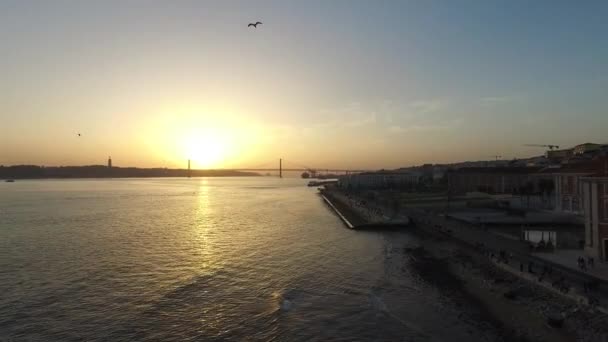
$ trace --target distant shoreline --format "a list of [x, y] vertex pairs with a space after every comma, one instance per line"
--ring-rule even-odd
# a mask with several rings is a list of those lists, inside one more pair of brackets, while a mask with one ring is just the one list
[[49, 167], [30, 165], [15, 165], [11, 166], [0, 166], [0, 179], [97, 179], [120, 178], [159, 178], [176, 177], [180, 178], [195, 177], [261, 177], [260, 173], [232, 170], [195, 170], [179, 169], [157, 168], [113, 167], [109, 167], [101, 165], [81, 166], [71, 166]]

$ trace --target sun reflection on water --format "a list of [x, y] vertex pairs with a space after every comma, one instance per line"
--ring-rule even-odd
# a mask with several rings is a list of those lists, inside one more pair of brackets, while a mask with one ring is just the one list
[[209, 181], [204, 178], [199, 180], [197, 195], [197, 202], [195, 220], [195, 235], [194, 239], [198, 247], [201, 259], [201, 268], [202, 274], [207, 274], [214, 273], [222, 268], [222, 261], [220, 260], [216, 245], [217, 241], [214, 230], [214, 222], [210, 219], [213, 212], [212, 206], [211, 193], [209, 190]]

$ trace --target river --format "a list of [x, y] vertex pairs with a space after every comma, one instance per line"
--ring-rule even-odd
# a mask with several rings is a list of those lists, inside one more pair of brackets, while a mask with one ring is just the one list
[[498, 332], [484, 321], [480, 310], [466, 304], [443, 286], [427, 282], [416, 273], [402, 250], [420, 245], [419, 237], [405, 232], [349, 231], [304, 179], [248, 178], [64, 180], [19, 180], [14, 183], [0, 183], [0, 339], [19, 341], [187, 341], [242, 340], [281, 341], [421, 341], [496, 340]]

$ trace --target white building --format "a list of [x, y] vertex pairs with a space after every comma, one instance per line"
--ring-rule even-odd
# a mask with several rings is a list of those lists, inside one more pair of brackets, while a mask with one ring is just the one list
[[581, 183], [585, 223], [585, 253], [590, 256], [600, 260], [608, 261], [608, 177], [586, 177], [581, 179]]
[[354, 174], [343, 176], [339, 178], [339, 185], [344, 188], [361, 189], [371, 189], [394, 188], [406, 188], [414, 186], [418, 183], [420, 176], [416, 174], [407, 172], [400, 172], [380, 171], [378, 172]]

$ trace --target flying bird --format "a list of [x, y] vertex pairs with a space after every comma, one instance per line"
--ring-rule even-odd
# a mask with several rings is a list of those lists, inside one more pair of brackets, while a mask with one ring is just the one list
[[254, 28], [258, 28], [257, 27], [258, 24], [262, 24], [264, 23], [257, 21], [259, 22], [253, 23], [249, 23], [248, 26], [249, 27], [253, 26]]
[[78, 134], [79, 138], [81, 135], [79, 132]]

